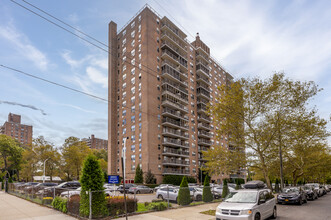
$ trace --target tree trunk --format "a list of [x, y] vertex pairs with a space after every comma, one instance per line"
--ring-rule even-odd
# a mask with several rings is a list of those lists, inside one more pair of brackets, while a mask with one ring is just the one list
[[265, 164], [264, 158], [261, 152], [259, 155], [261, 160], [262, 166], [262, 170], [266, 183], [268, 188], [272, 190], [272, 188], [269, 177], [268, 172], [267, 166]]

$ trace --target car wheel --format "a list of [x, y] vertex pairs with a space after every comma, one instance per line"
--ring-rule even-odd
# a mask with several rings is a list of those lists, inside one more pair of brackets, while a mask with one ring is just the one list
[[301, 205], [303, 204], [303, 201], [301, 197], [298, 204]]
[[256, 213], [254, 219], [255, 220], [261, 220], [261, 217], [259, 213]]
[[196, 198], [197, 201], [201, 201], [202, 200], [202, 196], [201, 195], [197, 195]]
[[273, 215], [271, 217], [272, 219], [276, 219], [277, 217], [277, 210], [276, 205], [273, 210]]
[[140, 194], [140, 193], [139, 189], [137, 192], [136, 190], [136, 194]]
[[156, 198], [163, 200], [163, 196], [162, 195], [158, 195], [158, 197]]
[[155, 192], [152, 190], [149, 192], [152, 194]]
[[305, 203], [309, 202], [308, 201], [307, 196], [305, 199]]

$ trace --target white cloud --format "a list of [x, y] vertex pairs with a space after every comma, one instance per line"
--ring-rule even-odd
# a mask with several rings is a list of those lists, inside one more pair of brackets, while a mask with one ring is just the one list
[[40, 69], [42, 70], [46, 70], [49, 64], [49, 62], [45, 54], [38, 49], [32, 44], [27, 36], [17, 30], [16, 29], [13, 25], [9, 24], [10, 25], [6, 25], [0, 26], [0, 38], [1, 38], [14, 46], [15, 50], [23, 57], [28, 60], [33, 61], [31, 62]]
[[86, 68], [86, 72], [90, 80], [91, 80], [96, 83], [101, 84], [103, 88], [107, 88], [108, 84], [108, 81], [107, 76], [105, 76], [99, 71], [95, 68], [90, 66]]

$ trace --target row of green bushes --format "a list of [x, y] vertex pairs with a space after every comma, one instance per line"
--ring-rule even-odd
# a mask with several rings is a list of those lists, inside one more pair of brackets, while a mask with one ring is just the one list
[[[165, 175], [163, 178], [163, 183], [166, 184], [180, 185], [182, 181], [184, 176], [176, 175]], [[185, 177], [186, 181], [189, 183], [197, 183], [196, 178], [192, 177]]]

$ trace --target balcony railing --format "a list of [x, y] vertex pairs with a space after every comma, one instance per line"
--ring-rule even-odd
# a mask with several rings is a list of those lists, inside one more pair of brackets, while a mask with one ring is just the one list
[[182, 175], [188, 175], [190, 174], [189, 170], [177, 169], [166, 168], [164, 169], [163, 170], [163, 174], [167, 174]]
[[188, 139], [189, 135], [187, 133], [180, 130], [174, 129], [168, 127], [164, 127], [163, 130], [163, 135], [167, 135], [166, 134], [175, 136], [183, 138]]
[[206, 151], [210, 150], [209, 149], [209, 148], [201, 146], [199, 146], [198, 149], [199, 152]]
[[210, 84], [209, 79], [206, 77], [201, 76], [197, 75], [197, 81], [201, 81], [208, 85]]
[[209, 124], [211, 122], [211, 118], [203, 114], [199, 114], [198, 116], [198, 120], [201, 121], [207, 121]]
[[211, 138], [212, 136], [213, 135], [209, 132], [203, 131], [205, 130], [202, 130], [198, 131], [198, 136], [208, 137]]
[[166, 78], [165, 77], [162, 81], [162, 85], [167, 84], [172, 86], [176, 88], [177, 89], [178, 89], [182, 92], [186, 94], [188, 94], [188, 90], [183, 86], [182, 85], [182, 84], [175, 82]]
[[205, 129], [206, 130], [210, 130], [210, 125], [206, 123], [200, 122], [202, 123], [198, 123], [198, 128]]
[[201, 138], [198, 139], [198, 144], [201, 145], [205, 145], [209, 146], [212, 145], [212, 142], [209, 140]]
[[[185, 59], [181, 56], [178, 55], [178, 56], [174, 54], [167, 49], [164, 49], [162, 53], [162, 57], [165, 54], [172, 58], [174, 61], [181, 65], [186, 69], [187, 69], [187, 63], [186, 59]], [[162, 44], [162, 46], [166, 45], [168, 44]]]
[[165, 159], [164, 161], [163, 159], [163, 164], [170, 164], [183, 165], [188, 166], [190, 164], [189, 161], [180, 160], [172, 159]]
[[205, 104], [198, 104], [197, 107], [198, 112], [202, 111], [205, 112], [207, 111], [207, 106], [206, 108]]
[[174, 37], [171, 35], [166, 31], [162, 31], [161, 36], [161, 37], [165, 36], [167, 37], [172, 41], [174, 41], [172, 42], [178, 45], [176, 46], [179, 46], [183, 51], [187, 51], [187, 46], [184, 44], [179, 41], [181, 40], [179, 40], [175, 37]]
[[203, 71], [206, 76], [208, 77], [209, 75], [209, 69], [207, 69], [200, 61], [196, 66], [196, 70], [198, 71], [199, 70]]
[[167, 96], [169, 95], [164, 95], [166, 96], [162, 96], [162, 105], [170, 105], [170, 106], [186, 112], [188, 112], [188, 110], [187, 106], [183, 105], [182, 105], [179, 103], [173, 100], [169, 97]]
[[189, 126], [188, 126], [186, 122], [180, 120], [180, 121], [167, 117], [166, 117], [162, 119], [162, 123], [169, 123], [178, 127], [188, 129]]
[[209, 99], [210, 97], [210, 93], [201, 88], [198, 88], [197, 91], [197, 96], [202, 95], [206, 98]]
[[166, 148], [163, 150], [163, 154], [168, 154], [175, 155], [186, 156], [184, 157], [189, 156], [189, 152], [187, 151], [178, 150]]
[[184, 141], [182, 141], [177, 139], [166, 137], [164, 137], [163, 140], [163, 144], [165, 144], [166, 146], [166, 144], [174, 146], [183, 147], [184, 147], [188, 148], [189, 146], [189, 144]]
[[186, 103], [188, 102], [188, 95], [182, 92], [178, 89], [174, 87], [171, 85], [167, 84], [163, 84], [162, 87], [162, 91], [165, 92], [170, 92], [168, 93], [175, 95], [173, 96], [177, 98], [180, 99]]
[[167, 113], [171, 114], [172, 116], [176, 116], [185, 120], [188, 120], [188, 116], [187, 116], [183, 114], [179, 111], [174, 110], [170, 108], [164, 107], [162, 113], [165, 115], [167, 115]]
[[196, 55], [197, 59], [200, 55], [206, 62], [209, 62], [208, 56], [207, 56], [204, 54], [200, 52], [197, 52]]

